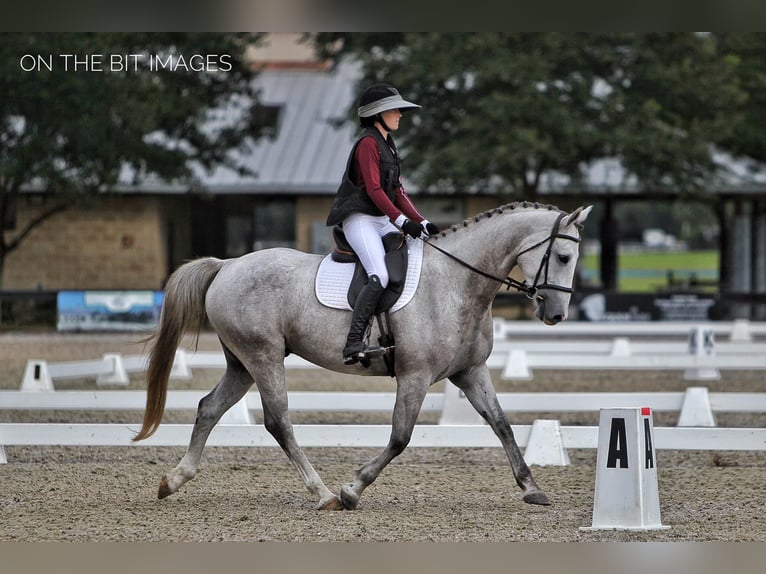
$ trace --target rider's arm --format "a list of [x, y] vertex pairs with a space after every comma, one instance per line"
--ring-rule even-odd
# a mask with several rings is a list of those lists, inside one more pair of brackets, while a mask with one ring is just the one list
[[355, 153], [358, 169], [358, 174], [367, 193], [373, 202], [390, 220], [399, 226], [408, 218], [420, 222], [423, 218], [416, 210], [400, 185], [396, 193], [395, 204], [390, 201], [382, 188], [380, 180], [380, 156], [376, 141], [373, 137], [365, 137], [360, 142]]
[[396, 193], [394, 203], [406, 217], [420, 223], [424, 222], [424, 217], [419, 212], [405, 191], [400, 178], [399, 187]]

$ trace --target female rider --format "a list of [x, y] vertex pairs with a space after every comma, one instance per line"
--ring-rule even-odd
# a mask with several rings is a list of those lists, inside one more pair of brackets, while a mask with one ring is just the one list
[[352, 315], [350, 328], [343, 354], [344, 364], [351, 365], [382, 353], [383, 349], [378, 346], [366, 346], [364, 339], [368, 325], [380, 297], [388, 284], [388, 274], [384, 258], [385, 252], [381, 238], [389, 233], [400, 231], [413, 238], [436, 234], [440, 230], [420, 214], [404, 190], [401, 182], [398, 151], [390, 133], [398, 129], [403, 111], [422, 107], [403, 99], [395, 88], [387, 84], [379, 83], [366, 88], [360, 96], [358, 114], [363, 131], [352, 148], [342, 182], [328, 216], [327, 226], [341, 225], [347, 239], [368, 275], [368, 281], [357, 297]]

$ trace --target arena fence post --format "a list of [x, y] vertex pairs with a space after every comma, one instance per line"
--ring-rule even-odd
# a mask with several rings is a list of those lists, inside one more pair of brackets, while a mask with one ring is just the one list
[[512, 349], [509, 353], [501, 376], [503, 380], [532, 380], [532, 375], [529, 368], [526, 351], [519, 349]]
[[[714, 332], [712, 328], [708, 326], [695, 326], [690, 329], [688, 341], [688, 346], [689, 354], [701, 361], [715, 356], [715, 343]], [[694, 368], [688, 369], [684, 372], [684, 380], [716, 380], [720, 379], [720, 372], [716, 368], [709, 366], [699, 366]]]
[[247, 406], [246, 397], [243, 397], [228, 410], [224, 413], [219, 422], [222, 424], [255, 424], [254, 418]]
[[128, 386], [130, 381], [122, 359], [121, 355], [117, 353], [110, 353], [102, 355], [105, 361], [111, 361], [113, 366], [112, 371], [107, 374], [98, 374], [96, 381], [97, 385], [102, 386], [108, 386], [112, 385], [119, 386]]
[[570, 464], [568, 454], [563, 444], [560, 422], [556, 420], [536, 419], [533, 423], [524, 454], [525, 461], [528, 465], [551, 466], [566, 466]]
[[465, 394], [454, 385], [447, 381], [445, 381], [444, 395], [441, 416], [440, 414], [439, 425], [482, 425], [487, 423], [478, 413], [470, 403]]
[[41, 391], [53, 391], [55, 390], [48, 366], [47, 361], [43, 360], [28, 360], [23, 377], [20, 391], [30, 391], [34, 392]]
[[678, 426], [705, 427], [716, 427], [716, 420], [711, 405], [707, 387], [690, 387], [686, 389], [677, 425]]
[[187, 380], [192, 378], [191, 370], [188, 365], [187, 355], [185, 350], [181, 349], [176, 349], [174, 360], [170, 374], [170, 379]]

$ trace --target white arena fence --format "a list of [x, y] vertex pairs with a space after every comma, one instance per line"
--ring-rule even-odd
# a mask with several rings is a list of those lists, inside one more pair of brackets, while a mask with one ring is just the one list
[[[533, 369], [582, 370], [684, 370], [684, 379], [702, 381], [720, 378], [720, 370], [766, 370], [766, 342], [755, 341], [756, 337], [766, 337], [766, 323], [739, 321], [698, 325], [687, 323], [630, 322], [618, 323], [564, 323], [553, 328], [534, 322], [495, 319], [495, 346], [488, 360], [489, 368], [499, 370], [503, 379], [533, 379]], [[36, 360], [29, 361], [22, 382], [21, 390], [51, 390], [55, 379], [95, 377], [98, 384], [107, 385], [129, 384], [129, 372], [144, 371], [147, 357], [106, 354], [99, 360], [52, 363]], [[223, 352], [206, 352], [188, 353], [180, 348], [176, 354], [170, 378], [190, 379], [194, 368], [225, 368]], [[286, 369], [320, 368], [294, 354], [285, 358]], [[716, 334], [729, 339], [717, 343]], [[660, 340], [648, 341], [650, 334]], [[535, 337], [544, 334], [548, 337], [542, 340]]]
[[656, 338], [677, 337], [684, 338], [688, 336], [691, 328], [702, 326], [711, 330], [718, 340], [725, 338], [733, 342], [738, 341], [743, 342], [766, 337], [766, 322], [741, 319], [730, 321], [693, 322], [689, 321], [625, 321], [603, 322], [569, 321], [550, 327], [536, 321], [519, 321], [494, 318], [494, 332], [495, 340], [512, 338], [553, 337], [607, 337]]
[[[495, 348], [488, 362], [491, 369], [502, 369], [505, 378], [531, 378], [530, 368], [561, 369], [686, 369], [685, 378], [699, 380], [717, 378], [719, 369], [766, 369], [766, 345], [753, 341], [766, 333], [766, 324], [738, 321], [728, 324], [701, 325], [654, 323], [569, 323], [550, 328], [536, 323], [495, 320]], [[511, 412], [574, 412], [626, 406], [680, 412], [678, 427], [655, 428], [657, 449], [727, 450], [766, 450], [766, 429], [716, 429], [714, 412], [766, 412], [766, 393], [708, 393], [705, 387], [689, 387], [685, 393], [507, 393], [498, 395], [504, 410]], [[28, 361], [20, 391], [0, 391], [0, 409], [144, 409], [144, 391], [55, 391], [53, 380], [95, 377], [100, 385], [126, 385], [129, 372], [144, 371], [146, 357], [109, 354], [97, 360], [54, 363], [38, 360]], [[449, 384], [445, 393], [429, 393], [422, 410], [442, 412], [439, 425], [417, 425], [410, 446], [431, 447], [499, 447], [499, 440]], [[125, 424], [62, 424], [0, 423], [0, 462], [6, 462], [2, 445], [85, 445], [128, 446], [137, 429]], [[570, 448], [597, 448], [597, 427], [560, 427], [557, 421], [538, 420], [531, 426], [513, 426], [529, 464], [553, 464], [550, 453]], [[261, 409], [259, 394], [251, 392], [226, 414], [209, 439], [212, 446], [276, 446], [276, 442], [249, 414]], [[383, 447], [390, 433], [389, 425], [295, 425], [297, 439], [306, 447], [348, 446]], [[291, 410], [390, 411], [394, 403], [394, 393], [294, 392], [290, 394]], [[193, 368], [225, 368], [222, 352], [188, 353], [178, 349], [170, 377], [189, 379]], [[155, 436], [139, 444], [150, 446], [187, 446], [192, 425], [162, 425]], [[194, 409], [206, 391], [170, 391], [166, 409]], [[319, 368], [292, 354], [284, 362], [288, 369]], [[701, 343], [690, 349], [692, 338], [697, 336], [707, 329], [705, 349]], [[712, 344], [715, 336], [728, 338], [727, 342]], [[687, 342], [663, 340], [668, 337], [687, 338]], [[534, 339], [539, 335], [551, 338], [543, 341]], [[652, 335], [663, 341], [646, 341]], [[600, 339], [583, 340], [586, 336]]]
[[[678, 426], [715, 427], [715, 412], [742, 413], [766, 412], [766, 393], [728, 392], [709, 393], [707, 387], [688, 387], [685, 392], [528, 392], [498, 393], [498, 399], [505, 412], [514, 413], [595, 412], [602, 408], [635, 407], [649, 407], [658, 412], [679, 412]], [[131, 410], [142, 411], [145, 407], [146, 391], [132, 390], [86, 391], [69, 390], [46, 392], [0, 391], [0, 410]], [[323, 392], [293, 391], [288, 393], [290, 410], [297, 412], [392, 412], [395, 400], [395, 392]], [[459, 416], [447, 412], [450, 402], [464, 402], [467, 409], [472, 408], [451, 384], [446, 386], [446, 393], [429, 392], [423, 403], [422, 412], [441, 412], [441, 424], [452, 424], [460, 420]], [[168, 390], [165, 410], [196, 410], [200, 399], [207, 394], [208, 390]], [[240, 403], [240, 412], [233, 413], [234, 407], [227, 413], [229, 422], [252, 423], [251, 411], [263, 411], [258, 391], [250, 391]]]
[[[713, 411], [745, 412], [766, 411], [766, 393], [708, 393], [705, 387], [693, 387], [682, 393], [500, 393], [499, 399], [504, 409], [513, 412], [556, 412], [595, 411], [601, 408], [628, 407], [649, 407], [657, 411], [680, 410], [679, 424], [696, 426], [656, 427], [655, 432], [656, 448], [687, 450], [766, 450], [766, 429], [742, 428], [716, 428]], [[410, 445], [416, 447], [499, 447], [500, 443], [487, 425], [478, 423], [478, 416], [451, 384], [445, 393], [428, 393], [422, 410], [441, 412], [440, 425], [416, 425]], [[139, 424], [0, 423], [0, 463], [8, 462], [3, 446], [130, 446]], [[528, 464], [569, 464], [566, 448], [598, 448], [598, 427], [561, 426], [557, 420], [538, 419], [531, 425], [513, 425], [514, 432]], [[5, 409], [143, 410], [145, 403], [144, 391], [54, 391], [44, 392], [0, 391], [0, 406]], [[225, 415], [210, 437], [209, 446], [278, 446], [263, 426], [255, 423], [249, 412], [262, 409], [258, 392], [251, 392]], [[390, 425], [345, 425], [295, 425], [296, 436], [303, 447], [382, 447], [388, 442]], [[395, 399], [394, 393], [291, 392], [288, 399], [293, 411], [391, 411]], [[137, 444], [145, 446], [187, 446], [192, 424], [165, 424], [152, 438]], [[170, 390], [167, 399], [166, 409], [194, 410], [205, 391]]]

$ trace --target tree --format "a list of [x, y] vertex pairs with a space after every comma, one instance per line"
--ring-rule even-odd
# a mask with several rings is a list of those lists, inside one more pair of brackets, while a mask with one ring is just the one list
[[766, 134], [762, 128], [766, 117], [766, 44], [766, 33], [717, 33], [714, 38], [718, 44], [718, 51], [734, 63], [741, 84], [748, 96], [737, 121], [726, 137], [719, 139], [719, 147], [737, 157], [748, 158], [760, 164], [761, 169], [766, 161]]
[[[19, 246], [34, 228], [79, 200], [113, 191], [118, 183], [139, 182], [150, 177], [193, 184], [195, 173], [224, 164], [240, 170], [231, 152], [258, 136], [260, 128], [258, 99], [251, 82], [254, 73], [244, 62], [246, 47], [260, 41], [258, 35], [238, 34], [47, 33], [43, 34], [5, 34], [0, 37], [0, 195], [0, 283], [6, 256]], [[43, 192], [48, 198], [38, 216], [17, 229], [13, 229], [15, 207], [21, 192]]]
[[744, 100], [733, 60], [720, 54], [711, 35], [688, 33], [639, 34], [635, 33], [586, 34], [540, 33], [415, 33], [376, 34], [322, 33], [314, 41], [331, 57], [340, 58], [350, 54], [364, 63], [363, 84], [381, 80], [399, 87], [406, 98], [423, 105], [423, 111], [409, 115], [401, 137], [410, 176], [422, 186], [465, 191], [480, 189], [517, 194], [527, 198], [539, 191], [545, 174], [565, 174], [574, 185], [581, 185], [584, 171], [594, 160], [615, 156], [621, 160], [627, 175], [648, 189], [669, 188], [693, 193], [704, 188], [715, 168], [711, 153], [713, 145], [732, 134], [732, 118]]

